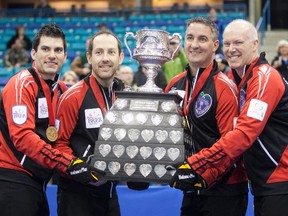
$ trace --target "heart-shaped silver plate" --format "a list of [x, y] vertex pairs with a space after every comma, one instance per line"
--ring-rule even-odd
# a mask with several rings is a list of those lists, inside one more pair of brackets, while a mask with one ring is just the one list
[[140, 155], [141, 155], [143, 159], [145, 159], [149, 158], [152, 153], [152, 148], [148, 146], [142, 146], [140, 149]]
[[129, 176], [131, 176], [136, 170], [136, 165], [133, 163], [125, 163], [124, 168], [125, 173]]
[[153, 153], [155, 157], [159, 160], [160, 160], [164, 157], [166, 153], [166, 149], [163, 147], [156, 147], [153, 149]]
[[109, 139], [112, 135], [113, 130], [110, 128], [102, 128], [100, 132], [101, 137], [105, 140], [105, 141]]
[[170, 148], [167, 150], [167, 154], [169, 158], [173, 161], [174, 161], [178, 158], [180, 154], [180, 150], [177, 148]]
[[130, 146], [126, 147], [126, 154], [132, 159], [137, 155], [138, 151], [138, 147], [136, 146]]
[[150, 174], [152, 170], [152, 166], [149, 164], [141, 164], [139, 168], [140, 173], [145, 177], [146, 177]]
[[119, 158], [122, 156], [125, 151], [125, 147], [122, 145], [114, 145], [112, 149], [113, 152], [116, 157]]
[[159, 178], [163, 177], [166, 173], [167, 171], [165, 167], [165, 165], [159, 164], [158, 164], [154, 167], [154, 171]]
[[118, 173], [121, 167], [121, 164], [118, 162], [113, 162], [113, 161], [109, 163], [108, 166], [109, 171], [114, 175]]
[[111, 150], [111, 146], [108, 144], [102, 144], [100, 145], [99, 146], [99, 151], [102, 156], [105, 157], [109, 154]]

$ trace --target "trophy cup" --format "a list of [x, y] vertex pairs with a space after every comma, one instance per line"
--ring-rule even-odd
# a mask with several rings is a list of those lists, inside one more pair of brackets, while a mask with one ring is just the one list
[[[159, 68], [165, 63], [173, 59], [174, 55], [181, 45], [182, 39], [181, 35], [178, 33], [174, 33], [171, 37], [167, 31], [148, 29], [138, 30], [136, 36], [131, 32], [126, 33], [124, 38], [124, 42], [130, 54], [130, 58], [132, 59], [132, 54], [130, 49], [127, 43], [127, 38], [130, 36], [136, 40], [136, 47], [133, 53], [133, 58], [137, 60], [144, 69], [144, 73], [147, 79], [146, 83], [142, 86], [138, 88], [138, 91], [145, 92], [162, 92], [162, 89], [156, 85], [154, 80], [158, 73]], [[175, 51], [171, 55], [169, 51], [169, 41], [175, 37], [179, 38], [180, 42]]]
[[147, 82], [135, 92], [130, 91], [116, 92], [117, 99], [111, 108], [104, 117], [104, 121], [100, 128], [98, 139], [95, 144], [94, 155], [91, 162], [93, 166], [106, 172], [105, 179], [110, 180], [153, 182], [168, 183], [175, 172], [166, 170], [167, 165], [175, 166], [184, 161], [185, 155], [185, 149], [184, 144], [187, 139], [182, 123], [182, 117], [179, 111], [179, 104], [182, 99], [179, 95], [172, 93], [167, 94], [163, 93], [161, 89], [155, 85], [154, 79], [160, 66], [166, 62], [172, 59], [175, 52], [171, 55], [169, 51], [169, 40], [177, 36], [181, 39], [180, 34], [174, 34], [171, 38], [168, 32], [160, 30], [145, 29], [137, 31], [136, 37], [132, 32], [127, 32], [124, 39], [131, 56], [132, 55], [126, 41], [128, 36], [130, 36], [137, 40], [136, 47], [133, 52], [133, 57], [144, 67], [147, 78]]

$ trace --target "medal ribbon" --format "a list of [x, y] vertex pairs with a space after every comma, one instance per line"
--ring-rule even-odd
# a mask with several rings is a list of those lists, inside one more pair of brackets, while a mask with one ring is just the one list
[[[107, 112], [106, 103], [105, 103], [103, 95], [101, 90], [97, 82], [96, 83], [96, 78], [92, 75], [90, 75], [89, 81], [94, 95], [96, 100], [97, 100], [101, 110], [104, 115]], [[112, 102], [116, 101], [115, 100], [115, 92], [113, 92], [112, 98]]]
[[259, 58], [256, 58], [250, 65], [245, 73], [244, 77], [242, 78], [240, 83], [237, 87], [237, 98], [239, 106], [240, 106], [240, 91], [242, 87], [246, 81], [246, 80], [248, 77], [248, 76], [254, 67]]
[[185, 93], [183, 104], [183, 113], [185, 118], [187, 118], [189, 108], [196, 96], [202, 88], [210, 74], [211, 71], [213, 67], [213, 61], [203, 72], [200, 76], [198, 80], [197, 79], [196, 81], [197, 77], [195, 77], [195, 81], [193, 82], [197, 82], [194, 84], [195, 88], [196, 89], [192, 89], [192, 93], [191, 97], [188, 98], [188, 90], [189, 86], [188, 84], [188, 80], [186, 80]]
[[55, 126], [55, 114], [54, 110], [56, 110], [57, 98], [58, 93], [58, 89], [57, 87], [58, 83], [54, 86], [53, 93], [54, 91], [53, 98], [51, 96], [50, 88], [49, 86], [39, 74], [39, 73], [35, 67], [32, 68], [35, 70], [38, 77], [44, 93], [45, 99], [46, 97], [48, 111], [49, 125], [50, 126]]

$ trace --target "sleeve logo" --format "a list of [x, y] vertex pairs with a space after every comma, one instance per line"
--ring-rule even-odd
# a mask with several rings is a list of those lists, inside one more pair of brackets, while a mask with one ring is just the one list
[[12, 107], [12, 118], [14, 123], [18, 125], [21, 125], [25, 123], [27, 119], [27, 106], [25, 105], [17, 105]]
[[247, 116], [250, 117], [257, 119], [261, 121], [263, 121], [264, 118], [267, 110], [268, 105], [267, 103], [256, 99], [252, 99], [250, 102], [250, 104], [247, 112]]

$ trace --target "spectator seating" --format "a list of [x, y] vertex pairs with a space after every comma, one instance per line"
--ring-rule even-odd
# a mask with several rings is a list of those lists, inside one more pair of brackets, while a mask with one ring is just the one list
[[[67, 64], [71, 62], [75, 57], [85, 50], [85, 46], [87, 38], [97, 31], [97, 26], [101, 23], [106, 23], [109, 28], [117, 35], [122, 43], [123, 50], [125, 54], [125, 58], [123, 64], [131, 66], [136, 73], [139, 64], [134, 60], [130, 61], [130, 55], [124, 43], [124, 37], [127, 31], [135, 34], [139, 29], [160, 29], [165, 30], [172, 34], [176, 32], [180, 33], [184, 38], [187, 19], [197, 16], [203, 16], [207, 17], [208, 13], [199, 12], [193, 13], [189, 13], [185, 12], [179, 13], [174, 12], [170, 13], [131, 15], [129, 18], [112, 16], [108, 17], [75, 17], [71, 16], [61, 17], [4, 17], [0, 18], [0, 39], [3, 43], [0, 43], [0, 58], [3, 59], [3, 56], [6, 50], [6, 43], [15, 33], [15, 26], [22, 25], [26, 27], [26, 33], [32, 41], [36, 31], [42, 26], [48, 23], [55, 23], [61, 27], [66, 35], [67, 45], [67, 55], [68, 59], [64, 69], [62, 71], [67, 70]], [[245, 18], [245, 12], [232, 12], [218, 13], [218, 18], [227, 23], [232, 19], [241, 18]], [[130, 49], [132, 50], [135, 46], [136, 41], [131, 37], [127, 40]], [[3, 61], [0, 61], [0, 68], [3, 67]]]

